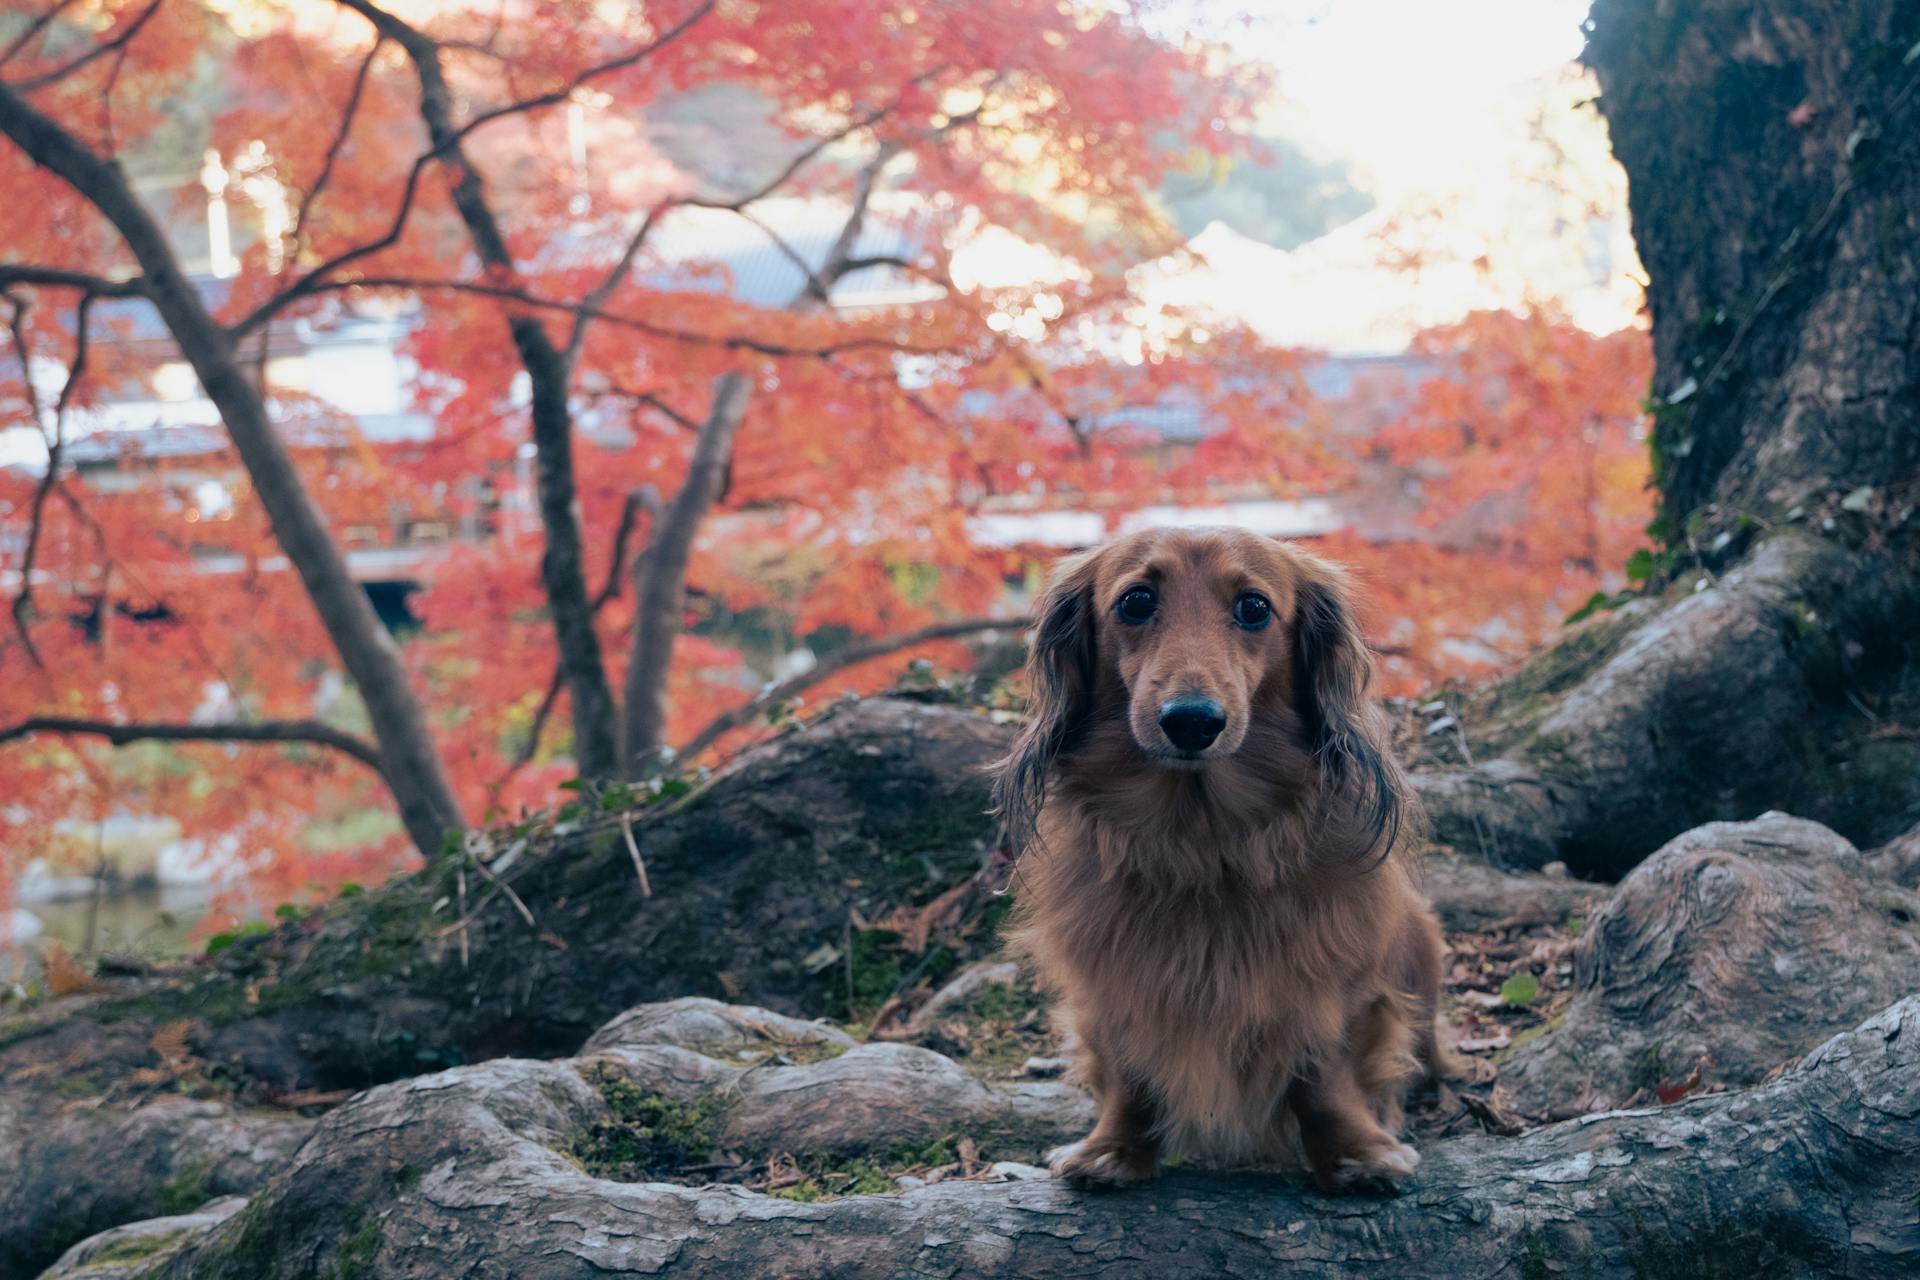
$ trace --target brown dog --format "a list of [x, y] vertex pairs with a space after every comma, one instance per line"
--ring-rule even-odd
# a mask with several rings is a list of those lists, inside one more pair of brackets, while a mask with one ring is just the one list
[[1228, 1163], [1280, 1163], [1303, 1153], [1322, 1188], [1391, 1189], [1419, 1160], [1397, 1136], [1406, 1083], [1441, 1063], [1434, 1025], [1443, 946], [1431, 910], [1413, 885], [1402, 837], [1410, 799], [1388, 749], [1381, 714], [1365, 696], [1372, 661], [1352, 618], [1342, 571], [1284, 543], [1236, 530], [1159, 530], [1130, 535], [1062, 563], [1041, 602], [1029, 665], [1034, 714], [996, 778], [1000, 811], [1022, 856], [1013, 943], [1059, 1000], [1100, 1113], [1092, 1134], [1055, 1155], [1054, 1172], [1084, 1185], [1120, 1185], [1152, 1177], [1164, 1151]]

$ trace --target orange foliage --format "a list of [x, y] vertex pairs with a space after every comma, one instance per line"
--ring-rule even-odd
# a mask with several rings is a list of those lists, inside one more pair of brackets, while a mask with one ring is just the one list
[[[609, 5], [586, 0], [387, 5], [437, 39], [464, 118], [547, 94], [551, 104], [501, 115], [463, 140], [507, 234], [514, 272], [480, 272], [451, 202], [452, 167], [430, 162], [412, 67], [355, 12], [324, 0], [247, 6], [102, 0], [0, 64], [0, 78], [22, 86], [144, 22], [126, 44], [28, 95], [104, 155], [172, 147], [170, 102], [215, 102], [206, 142], [286, 192], [284, 233], [240, 246], [240, 271], [216, 301], [224, 324], [275, 308], [239, 345], [382, 298], [418, 308], [408, 348], [427, 439], [372, 445], [322, 399], [276, 388], [273, 403], [315, 495], [340, 533], [408, 513], [491, 530], [420, 558], [405, 653], [468, 813], [550, 804], [569, 773], [563, 696], [533, 761], [514, 768], [555, 666], [525, 474], [528, 405], [506, 317], [537, 315], [560, 347], [649, 211], [671, 221], [754, 190], [803, 155], [776, 195], [847, 203], [868, 162], [885, 155], [869, 220], [911, 292], [853, 311], [740, 300], [725, 258], [645, 243], [582, 328], [573, 377], [576, 464], [590, 593], [609, 577], [620, 513], [636, 489], [676, 490], [715, 376], [736, 369], [755, 380], [721, 506], [706, 522], [690, 571], [690, 629], [675, 651], [669, 739], [682, 741], [761, 685], [739, 650], [751, 634], [776, 651], [822, 632], [865, 638], [997, 610], [1049, 549], [982, 546], [973, 519], [984, 512], [1080, 508], [1116, 521], [1146, 505], [1249, 490], [1298, 497], [1415, 480], [1418, 509], [1380, 539], [1363, 530], [1326, 539], [1367, 581], [1393, 690], [1494, 668], [1524, 652], [1622, 562], [1647, 514], [1637, 406], [1649, 363], [1642, 334], [1594, 338], [1553, 314], [1473, 316], [1421, 340], [1440, 371], [1375, 440], [1342, 437], [1300, 378], [1301, 359], [1209, 317], [1143, 316], [1126, 273], [1178, 246], [1151, 191], [1168, 171], [1241, 146], [1266, 82], [1216, 48], [1168, 40], [1181, 8], [974, 0]], [[320, 718], [364, 733], [364, 720], [237, 464], [218, 453], [62, 476], [44, 501], [26, 621], [0, 643], [0, 729], [34, 714], [140, 721]], [[188, 835], [242, 851], [262, 900], [378, 873], [408, 858], [399, 837], [335, 830], [341, 817], [389, 806], [376, 777], [358, 762], [313, 746], [177, 745], [113, 749], [90, 739], [37, 736], [7, 744], [0, 861], [59, 848], [71, 825], [120, 811], [174, 816]], [[115, 275], [127, 256], [85, 202], [8, 145], [0, 145], [0, 243], [5, 259]], [[17, 322], [22, 342], [55, 373], [46, 392], [0, 353], [0, 423], [61, 431], [50, 403], [74, 350], [74, 291], [41, 287]], [[782, 155], [725, 155], [726, 134], [677, 142], [662, 128], [684, 93], [713, 84], [755, 96], [785, 139]], [[152, 372], [99, 318], [73, 420]], [[39, 477], [0, 470], [0, 570], [17, 593]], [[964, 285], [953, 278], [997, 234], [1044, 252], [1033, 283]], [[618, 688], [632, 591], [612, 595], [597, 621]], [[842, 671], [813, 696], [889, 684], [913, 653]], [[1207, 430], [1176, 448], [1155, 435], [1153, 413], [1173, 405]], [[232, 506], [199, 504], [208, 478], [223, 482]], [[589, 73], [674, 30], [648, 57]], [[948, 642], [919, 651], [941, 663], [965, 660]], [[689, 171], [688, 151], [712, 151], [712, 172]]]

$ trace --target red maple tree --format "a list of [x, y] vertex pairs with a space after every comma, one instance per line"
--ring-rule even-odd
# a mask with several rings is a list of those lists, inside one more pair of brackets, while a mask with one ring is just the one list
[[[262, 9], [138, 0], [20, 5], [0, 4], [0, 185], [0, 312], [14, 356], [0, 365], [0, 418], [45, 435], [45, 469], [0, 472], [12, 629], [0, 643], [0, 738], [10, 739], [0, 862], [46, 849], [109, 812], [156, 813], [248, 863], [262, 898], [391, 867], [401, 845], [347, 816], [391, 807], [419, 852], [492, 809], [549, 803], [564, 779], [644, 776], [669, 745], [711, 747], [754, 691], [742, 683], [741, 635], [817, 640], [838, 687], [873, 688], [913, 652], [961, 662], [956, 636], [1012, 621], [1008, 593], [1048, 551], [981, 540], [980, 514], [1080, 509], [1116, 522], [1146, 505], [1247, 491], [1298, 497], [1341, 489], [1386, 466], [1419, 478], [1419, 517], [1388, 544], [1345, 533], [1328, 541], [1368, 579], [1395, 689], [1513, 656], [1598, 585], [1643, 524], [1643, 452], [1632, 439], [1646, 367], [1641, 336], [1595, 339], [1552, 314], [1475, 316], [1422, 340], [1437, 369], [1377, 440], [1342, 435], [1304, 387], [1301, 360], [1220, 319], [1145, 307], [1133, 270], [1179, 249], [1154, 189], [1170, 170], [1242, 146], [1266, 81], [1221, 49], [1178, 36], [1179, 10], [1047, 3], [692, 3], [640, 7], [539, 0], [509, 6], [316, 0]], [[205, 104], [205, 145], [240, 158], [271, 206], [217, 289], [188, 277], [164, 222], [127, 176], [142, 156], [179, 148], [184, 103]], [[374, 442], [321, 389], [275, 378], [276, 335], [388, 307], [402, 310], [422, 435]], [[153, 354], [127, 335], [156, 314], [218, 412], [225, 451], [76, 472], [67, 458], [90, 410], [153, 378]], [[351, 578], [341, 545], [398, 512], [480, 531], [425, 558], [412, 608], [421, 626], [396, 646]], [[752, 104], [761, 132], [667, 128], [702, 91]], [[745, 281], [737, 237], [753, 237], [777, 295]], [[1168, 414], [1201, 427], [1169, 446]]]

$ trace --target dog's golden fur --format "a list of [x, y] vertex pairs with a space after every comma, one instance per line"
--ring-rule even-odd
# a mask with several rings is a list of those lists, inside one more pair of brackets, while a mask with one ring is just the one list
[[[1326, 1189], [1395, 1184], [1419, 1159], [1398, 1137], [1403, 1089], [1418, 1071], [1441, 1063], [1433, 1028], [1443, 946], [1431, 910], [1414, 886], [1402, 829], [1411, 800], [1388, 750], [1382, 717], [1366, 696], [1372, 661], [1352, 617], [1344, 576], [1335, 566], [1277, 541], [1233, 530], [1165, 530], [1130, 535], [1060, 565], [1040, 606], [1030, 667], [1034, 715], [997, 776], [1001, 813], [1022, 852], [1013, 941], [1057, 998], [1100, 1112], [1092, 1134], [1056, 1156], [1055, 1172], [1084, 1184], [1121, 1184], [1153, 1176], [1162, 1153], [1180, 1152], [1218, 1163], [1282, 1163], [1299, 1148]], [[1183, 752], [1161, 727], [1169, 699], [1209, 698], [1225, 720], [1211, 746]], [[1155, 603], [1150, 620], [1130, 623], [1116, 612], [1123, 596], [1144, 589]], [[1235, 619], [1248, 593], [1269, 604], [1268, 623], [1254, 630]]]

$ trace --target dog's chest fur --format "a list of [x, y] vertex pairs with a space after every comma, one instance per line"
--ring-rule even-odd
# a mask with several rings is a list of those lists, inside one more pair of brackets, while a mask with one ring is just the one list
[[[1102, 827], [1078, 829], [1073, 843], [1044, 841], [1023, 870], [1018, 946], [1032, 957], [1044, 984], [1056, 991], [1075, 1035], [1098, 1049], [1103, 1062], [1151, 1086], [1162, 1107], [1162, 1129], [1172, 1146], [1233, 1158], [1263, 1158], [1286, 1087], [1318, 1057], [1338, 1051], [1348, 1035], [1350, 1011], [1366, 1006], [1371, 991], [1388, 992], [1386, 954], [1404, 871], [1394, 860], [1372, 872], [1288, 870], [1281, 848], [1263, 848], [1258, 837], [1217, 845], [1204, 833], [1187, 837], [1163, 831]], [[1294, 849], [1301, 832], [1279, 829], [1267, 838]]]

